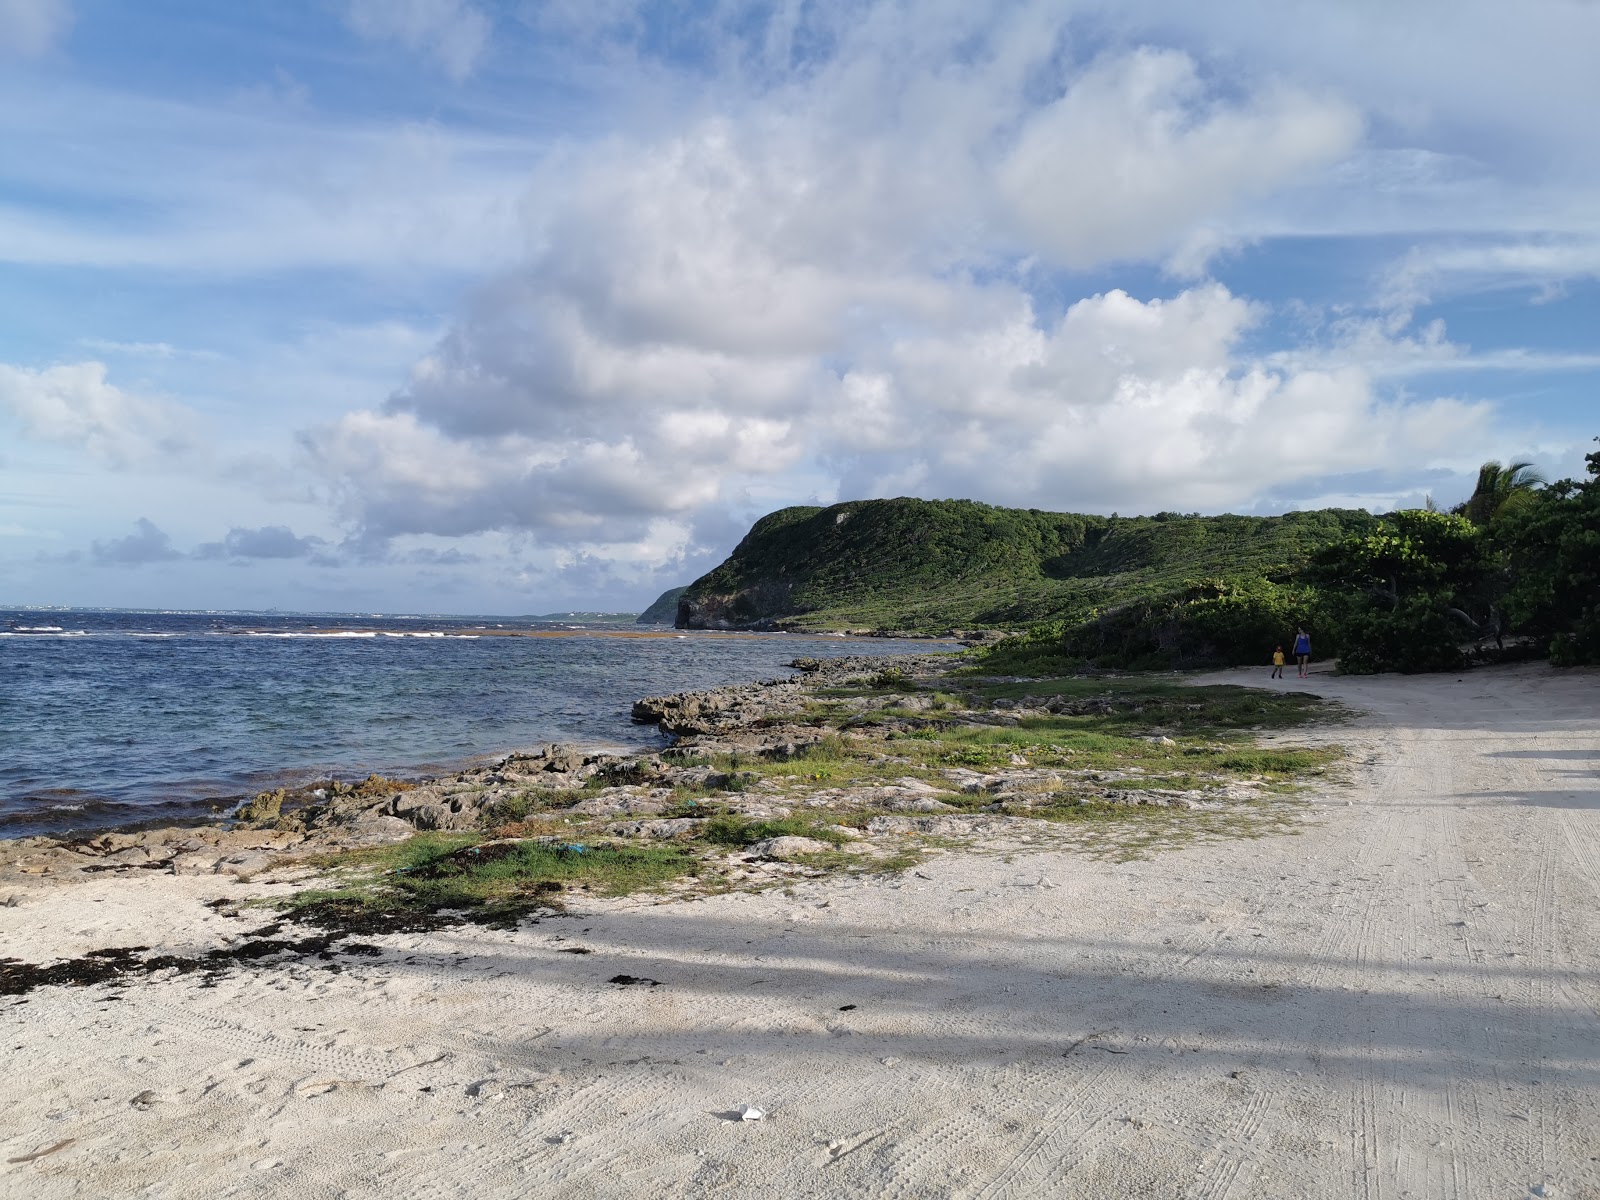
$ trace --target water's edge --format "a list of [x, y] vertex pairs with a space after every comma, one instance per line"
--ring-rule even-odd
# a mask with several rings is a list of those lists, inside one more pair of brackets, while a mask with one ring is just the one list
[[0, 612], [0, 812], [0, 838], [97, 833], [163, 824], [216, 822], [259, 791], [382, 775], [411, 779], [444, 776], [552, 742], [630, 754], [663, 748], [670, 739], [629, 718], [632, 701], [645, 695], [696, 690], [785, 676], [793, 658], [928, 653], [937, 643], [818, 635], [686, 633], [638, 628], [578, 629], [469, 619], [182, 613]]

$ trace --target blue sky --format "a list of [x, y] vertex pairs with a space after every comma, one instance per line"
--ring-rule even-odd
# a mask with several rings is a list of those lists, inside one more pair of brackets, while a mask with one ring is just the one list
[[1531, 458], [1551, 477], [1578, 473], [1600, 418], [1600, 6], [1584, 2], [1189, 3], [723, 0], [293, 0], [244, 6], [158, 0], [0, 0], [0, 602], [507, 613], [637, 606], [719, 562], [755, 516], [782, 505], [908, 494], [1082, 511], [1274, 511], [1333, 503], [1374, 509], [1461, 498], [1483, 459]]

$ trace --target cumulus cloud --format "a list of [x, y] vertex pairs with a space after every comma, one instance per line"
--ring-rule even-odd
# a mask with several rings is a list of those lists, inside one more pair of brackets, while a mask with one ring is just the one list
[[1311, 168], [1336, 161], [1354, 148], [1361, 131], [1360, 116], [1350, 105], [1281, 86], [1266, 88], [1241, 103], [1224, 102], [1209, 94], [1191, 57], [1178, 51], [1145, 49], [1103, 61], [1084, 73], [1058, 100], [1031, 115], [1000, 168], [1000, 189], [1030, 240], [1067, 266], [1078, 267], [1175, 248], [1197, 220], [1228, 211], [1237, 200], [1265, 193]]
[[169, 536], [146, 518], [142, 517], [135, 522], [136, 532], [123, 538], [93, 541], [89, 556], [96, 565], [134, 567], [146, 564], [182, 558], [181, 553], [173, 546]]
[[367, 40], [393, 42], [431, 59], [452, 79], [459, 82], [471, 74], [484, 51], [490, 34], [490, 21], [481, 9], [467, 0], [348, 0], [345, 19], [351, 30]]
[[[807, 484], [824, 498], [908, 493], [929, 496], [978, 496], [995, 502], [1062, 508], [1214, 508], [1247, 505], [1259, 494], [1305, 479], [1378, 466], [1407, 467], [1476, 452], [1491, 440], [1488, 407], [1449, 399], [1409, 402], [1383, 398], [1373, 372], [1348, 362], [1273, 362], [1240, 353], [1262, 310], [1216, 283], [1146, 302], [1116, 290], [1074, 303], [1056, 323], [1041, 323], [1028, 296], [1013, 292], [1011, 309], [960, 333], [926, 327], [838, 369], [817, 363], [795, 374], [777, 405], [714, 403], [669, 384], [587, 392], [591, 405], [547, 397], [539, 371], [520, 376], [503, 364], [490, 424], [470, 430], [422, 419], [414, 391], [397, 398], [395, 412], [355, 414], [305, 439], [318, 471], [340, 480], [347, 516], [373, 536], [531, 529], [550, 545], [640, 542], [652, 522], [667, 518], [676, 530], [765, 480], [793, 497]], [[662, 558], [686, 553], [690, 538], [684, 533], [653, 548]], [[469, 404], [474, 393], [446, 389], [437, 396]]]
[[[1053, 328], [1041, 328], [1024, 308], [1013, 321], [957, 340], [917, 339], [899, 344], [881, 372], [845, 377], [833, 426], [844, 492], [877, 495], [896, 486], [925, 495], [976, 495], [1006, 503], [1052, 507], [1215, 509], [1248, 505], [1256, 496], [1302, 479], [1381, 465], [1416, 466], [1486, 442], [1491, 413], [1486, 406], [1443, 399], [1405, 404], [1382, 399], [1370, 374], [1358, 367], [1282, 369], [1240, 353], [1240, 341], [1258, 319], [1257, 308], [1214, 284], [1145, 303], [1117, 290], [1076, 302]], [[855, 415], [864, 409], [891, 415], [864, 430]]]
[[[408, 538], [505, 534], [532, 580], [551, 570], [611, 585], [693, 565], [725, 547], [752, 511], [800, 501], [905, 493], [1064, 508], [1243, 508], [1343, 477], [1454, 464], [1485, 452], [1494, 414], [1466, 399], [1407, 396], [1392, 380], [1471, 356], [1436, 327], [1410, 329], [1407, 314], [1342, 324], [1295, 347], [1258, 348], [1269, 310], [1207, 277], [1215, 258], [1250, 242], [1275, 196], [1349, 175], [1443, 195], [1460, 156], [1376, 156], [1355, 100], [1312, 72], [1296, 86], [1251, 70], [1253, 57], [1162, 48], [1101, 11], [1088, 58], [1078, 9], [1024, 2], [999, 8], [933, 2], [797, 6], [737, 25], [762, 31], [706, 47], [705, 59], [727, 68], [680, 118], [664, 111], [629, 134], [560, 146], [528, 178], [517, 146], [420, 129], [406, 154], [351, 133], [306, 151], [336, 194], [318, 199], [267, 191], [273, 212], [317, 216], [293, 261], [372, 262], [396, 252], [459, 265], [499, 264], [389, 399], [300, 431], [299, 460], [354, 533], [336, 552], [283, 526], [234, 530], [205, 555], [453, 565], [446, 548], [395, 549]], [[346, 19], [359, 35], [432, 55], [457, 80], [469, 75], [486, 47], [488, 17], [467, 0], [349, 0]], [[622, 0], [599, 7], [545, 5], [540, 29], [575, 28], [596, 39], [642, 36], [641, 6]], [[126, 404], [95, 426], [84, 401], [29, 407], [35, 435], [89, 441], [95, 430], [137, 427]], [[1164, 270], [1161, 296], [1109, 286], [1126, 262]], [[374, 177], [345, 192], [344, 157]], [[248, 261], [260, 239], [233, 239], [230, 262]], [[463, 158], [482, 170], [453, 175]]]
[[[1238, 205], [1324, 168], [1359, 144], [1362, 121], [1348, 104], [1276, 82], [1216, 84], [1183, 52], [1137, 48], [1064, 67], [1056, 53], [1065, 26], [1027, 5], [983, 26], [953, 9], [913, 29], [878, 15], [807, 72], [783, 75], [741, 111], [703, 116], [654, 140], [616, 140], [565, 156], [534, 192], [560, 199], [530, 212], [532, 255], [479, 289], [455, 324], [386, 404], [301, 433], [304, 464], [333, 487], [344, 517], [371, 546], [411, 534], [524, 533], [570, 569], [592, 562], [689, 563], [752, 510], [802, 500], [907, 493], [1052, 507], [1240, 507], [1301, 480], [1477, 453], [1492, 417], [1484, 406], [1448, 398], [1412, 401], [1390, 392], [1354, 357], [1273, 358], [1248, 349], [1266, 310], [1204, 277], [1206, 259], [1235, 243], [1222, 229]], [[1161, 263], [1194, 283], [1170, 296], [1141, 299], [1114, 289], [1056, 308], [1057, 267], [1102, 267], [1126, 258]], [[1398, 362], [1422, 336], [1388, 325], [1363, 343]]]
[[307, 558], [325, 543], [323, 539], [312, 536], [297, 537], [288, 526], [276, 525], [251, 529], [234, 527], [221, 542], [204, 543], [195, 549], [195, 558], [282, 559]]
[[0, 56], [32, 57], [47, 52], [72, 25], [72, 11], [69, 0], [0, 0]]
[[25, 437], [83, 448], [94, 457], [115, 467], [182, 454], [194, 444], [194, 414], [178, 405], [131, 394], [108, 382], [105, 364], [91, 361], [36, 370], [0, 364], [0, 412], [12, 418]]

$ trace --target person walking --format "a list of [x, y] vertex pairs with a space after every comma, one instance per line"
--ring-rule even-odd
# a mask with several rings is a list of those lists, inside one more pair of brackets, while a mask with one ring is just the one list
[[1309, 635], [1302, 627], [1297, 630], [1294, 645], [1294, 651], [1298, 664], [1298, 678], [1308, 678], [1309, 672], [1308, 666], [1311, 652], [1311, 645]]
[[1273, 667], [1269, 678], [1279, 679], [1283, 678], [1283, 669], [1285, 662], [1285, 655], [1282, 645], [1276, 647], [1272, 657]]

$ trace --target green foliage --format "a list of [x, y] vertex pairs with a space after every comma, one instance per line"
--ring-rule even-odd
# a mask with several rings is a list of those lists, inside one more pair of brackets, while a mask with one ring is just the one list
[[1060, 697], [1067, 700], [1106, 700], [1105, 713], [1064, 719], [1076, 728], [1114, 737], [1141, 736], [1154, 721], [1173, 732], [1199, 736], [1262, 728], [1282, 729], [1330, 719], [1330, 705], [1319, 697], [1299, 691], [1271, 692], [1228, 685], [1196, 687], [1145, 677], [1102, 679], [1076, 677], [984, 685], [979, 693], [987, 698]]
[[1323, 588], [1325, 613], [1339, 645], [1341, 669], [1352, 674], [1387, 670], [1410, 672], [1456, 669], [1464, 660], [1459, 645], [1490, 620], [1489, 584], [1493, 566], [1480, 530], [1464, 517], [1422, 510], [1393, 513], [1371, 531], [1345, 539], [1317, 554], [1308, 575]]
[[683, 848], [655, 846], [569, 845], [532, 841], [483, 841], [476, 835], [421, 834], [397, 846], [342, 854], [333, 865], [364, 869], [365, 874], [343, 887], [302, 892], [291, 900], [288, 911], [311, 907], [325, 912], [331, 905], [354, 919], [453, 912], [478, 923], [508, 923], [529, 912], [558, 906], [561, 892], [572, 886], [597, 895], [617, 895], [659, 886], [698, 869], [697, 860]]
[[850, 840], [846, 834], [812, 819], [797, 816], [762, 820], [754, 820], [735, 814], [723, 814], [711, 818], [700, 833], [701, 839], [715, 844], [739, 847], [746, 847], [767, 839], [784, 836], [801, 836], [840, 845]]
[[525, 820], [538, 813], [567, 806], [572, 802], [572, 795], [555, 789], [528, 788], [495, 802], [485, 814], [484, 824], [490, 828]]
[[636, 619], [637, 624], [649, 624], [672, 625], [676, 618], [679, 600], [687, 590], [686, 585], [666, 590], [642, 613]]
[[1478, 526], [1486, 525], [1498, 516], [1516, 511], [1531, 502], [1546, 482], [1529, 462], [1515, 462], [1505, 465], [1491, 461], [1482, 464], [1473, 493], [1459, 508], [1460, 514]]
[[1307, 624], [1315, 602], [1307, 590], [1257, 578], [1211, 579], [1159, 599], [1143, 599], [1108, 611], [1063, 633], [1060, 650], [1069, 656], [1102, 663], [1116, 663], [1138, 669], [1186, 668], [1268, 662], [1274, 647], [1285, 642], [1298, 625]]
[[696, 625], [774, 626], [796, 629], [864, 628], [929, 632], [989, 627], [1016, 628], [1056, 620], [1074, 625], [1103, 610], [1138, 599], [1165, 597], [1205, 578], [1288, 578], [1317, 549], [1375, 521], [1363, 512], [1327, 510], [1274, 517], [1188, 516], [1125, 518], [1001, 508], [969, 501], [926, 501], [903, 498], [781, 510], [759, 520], [725, 563], [690, 585], [684, 596]]
[[[1318, 658], [1336, 654], [1347, 672], [1453, 670], [1464, 662], [1463, 644], [1526, 633], [1558, 663], [1600, 662], [1600, 455], [1590, 455], [1588, 482], [1563, 481], [1546, 488], [1528, 463], [1484, 463], [1472, 496], [1449, 515], [1430, 508], [1378, 516], [1334, 509], [1263, 518], [1171, 514], [1132, 519], [999, 508], [968, 501], [883, 500], [781, 510], [759, 521], [727, 560], [683, 592], [692, 625], [943, 632], [951, 629], [1028, 628], [980, 655], [982, 672], [1068, 675], [1087, 666], [1162, 669], [1263, 663], [1301, 627], [1311, 633]], [[900, 686], [886, 674], [881, 687]]]
[[1549, 647], [1551, 661], [1557, 665], [1600, 664], [1600, 453], [1587, 455], [1587, 481], [1563, 480], [1545, 489], [1532, 501], [1497, 519], [1490, 534], [1507, 561], [1510, 580], [1503, 606], [1510, 621]]

